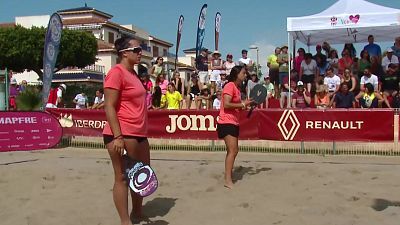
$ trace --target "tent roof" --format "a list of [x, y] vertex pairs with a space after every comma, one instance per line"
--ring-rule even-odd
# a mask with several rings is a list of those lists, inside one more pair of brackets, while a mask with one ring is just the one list
[[300, 41], [308, 45], [314, 45], [326, 41], [332, 44], [341, 43], [367, 42], [368, 35], [373, 34], [376, 41], [393, 41], [395, 37], [400, 36], [400, 9], [396, 9], [382, 6], [371, 3], [364, 0], [340, 0], [325, 10], [317, 14], [308, 16], [298, 17], [287, 17], [287, 29], [295, 39]]

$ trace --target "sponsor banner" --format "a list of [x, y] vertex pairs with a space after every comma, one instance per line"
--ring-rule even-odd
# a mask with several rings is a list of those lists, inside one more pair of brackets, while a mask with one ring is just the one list
[[183, 26], [184, 18], [182, 14], [179, 18], [178, 22], [177, 37], [176, 45], [175, 58], [175, 70], [177, 70], [177, 65], [178, 53], [181, 37]]
[[215, 18], [215, 50], [218, 50], [219, 48], [219, 37], [221, 22], [221, 14], [218, 12], [217, 11]]
[[[188, 139], [197, 139], [214, 140], [218, 139], [216, 130], [218, 111], [214, 110], [201, 111], [189, 110], [156, 110], [148, 112], [149, 123], [148, 126], [148, 136], [155, 138]], [[46, 109], [58, 119], [64, 130], [64, 136], [102, 136], [102, 131], [107, 121], [104, 110], [87, 110], [65, 109]], [[258, 117], [255, 113], [250, 120], [246, 118], [247, 111], [241, 112], [240, 139], [258, 139], [258, 124], [257, 119]]]
[[61, 139], [63, 134], [63, 130], [56, 118], [48, 113], [42, 112], [0, 112], [0, 152], [11, 151], [21, 151], [47, 149], [50, 148], [58, 144]]
[[201, 9], [198, 21], [198, 25], [196, 42], [196, 59], [202, 47], [203, 42], [205, 34], [205, 25], [207, 8], [207, 4], [204, 4]]
[[51, 87], [52, 79], [57, 58], [59, 51], [59, 46], [61, 41], [61, 37], [63, 24], [60, 16], [55, 12], [50, 18], [47, 28], [45, 39], [43, 59], [43, 85], [42, 96], [43, 110], [48, 102], [48, 98]]
[[289, 110], [270, 110], [259, 113], [260, 121], [260, 127], [265, 129], [259, 129], [259, 139], [290, 141], [376, 141], [394, 141], [394, 112], [390, 110], [329, 110], [325, 111], [321, 110]]

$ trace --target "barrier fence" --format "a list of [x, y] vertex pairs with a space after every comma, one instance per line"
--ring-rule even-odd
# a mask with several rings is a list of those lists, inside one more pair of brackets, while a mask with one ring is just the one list
[[[309, 109], [305, 110], [289, 109], [284, 110], [278, 109], [267, 109], [265, 110], [255, 110], [250, 118], [246, 118], [248, 112], [242, 111], [240, 117], [240, 145], [241, 151], [246, 151], [286, 153], [323, 154], [363, 154], [386, 155], [400, 155], [398, 144], [399, 123], [397, 110], [386, 109], [364, 110], [358, 109], [340, 110], [336, 109], [324, 110]], [[156, 110], [148, 112], [149, 122], [149, 134], [152, 150], [189, 150], [212, 151], [225, 151], [225, 146], [222, 140], [217, 140], [216, 128], [218, 111], [212, 110]], [[102, 139], [102, 130], [106, 122], [105, 112], [101, 110], [49, 109], [48, 111], [58, 119], [63, 129], [63, 135], [62, 146], [70, 146], [92, 148], [103, 148]]]

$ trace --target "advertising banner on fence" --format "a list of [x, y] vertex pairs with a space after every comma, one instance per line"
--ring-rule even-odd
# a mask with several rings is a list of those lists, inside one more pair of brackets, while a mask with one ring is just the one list
[[63, 134], [63, 130], [56, 118], [48, 113], [40, 112], [0, 112], [0, 152], [11, 151], [16, 151], [37, 150], [50, 148], [58, 144], [61, 139]]
[[[218, 111], [214, 110], [205, 111], [185, 110], [155, 110], [149, 112], [149, 123], [148, 136], [153, 138], [190, 139], [217, 139], [217, 135], [216, 130]], [[106, 122], [105, 112], [102, 110], [86, 110], [64, 109], [46, 109], [58, 119], [64, 130], [64, 136], [102, 136], [102, 131]], [[247, 112], [243, 110], [240, 128], [240, 139], [258, 139], [257, 115], [254, 115], [251, 120], [246, 119]]]
[[[255, 139], [290, 141], [393, 141], [394, 137], [394, 112], [390, 110], [330, 110], [326, 111], [318, 110], [258, 110], [256, 109], [251, 117], [247, 118], [247, 111], [242, 111], [240, 121], [240, 139]], [[216, 127], [217, 121], [218, 111], [212, 110], [155, 110], [149, 112], [149, 137], [160, 138], [183, 139], [217, 139]], [[64, 136], [102, 136], [102, 130], [106, 122], [104, 110], [48, 109], [59, 121], [64, 130]]]
[[326, 111], [318, 110], [270, 110], [260, 113], [260, 127], [269, 129], [260, 129], [258, 135], [260, 139], [288, 141], [372, 141], [376, 142], [383, 141], [394, 141], [394, 135], [393, 129], [394, 123], [394, 112], [390, 110], [330, 110]]

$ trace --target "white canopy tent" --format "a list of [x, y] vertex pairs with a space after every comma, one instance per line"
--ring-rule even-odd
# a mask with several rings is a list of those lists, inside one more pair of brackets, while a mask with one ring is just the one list
[[[298, 17], [287, 17], [287, 23], [289, 54], [291, 51], [292, 40], [294, 48], [297, 40], [309, 46], [312, 45], [321, 44], [325, 42], [332, 44], [348, 43], [367, 42], [368, 36], [372, 34], [377, 42], [391, 41], [400, 36], [400, 9], [396, 9], [382, 6], [363, 0], [338, 0], [337, 2], [325, 10], [317, 14], [308, 16]], [[290, 71], [289, 73], [289, 85], [290, 83]], [[289, 63], [289, 72], [291, 66]], [[290, 93], [288, 99], [290, 102]], [[290, 62], [290, 54], [289, 55]]]
[[348, 43], [367, 42], [368, 35], [373, 34], [377, 42], [388, 41], [394, 41], [395, 37], [400, 36], [400, 9], [391, 8], [378, 5], [362, 0], [340, 0], [325, 10], [317, 14], [303, 17], [287, 17], [287, 31], [293, 38], [307, 45], [315, 45], [326, 41], [331, 44]]

